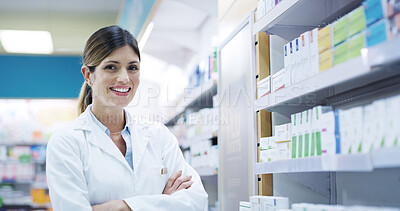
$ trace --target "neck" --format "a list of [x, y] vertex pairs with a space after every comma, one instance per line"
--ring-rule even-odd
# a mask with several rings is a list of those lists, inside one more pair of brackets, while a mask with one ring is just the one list
[[125, 125], [125, 118], [124, 111], [122, 107], [106, 106], [101, 106], [94, 103], [93, 102], [91, 109], [91, 110], [94, 115], [103, 125], [107, 127], [111, 134], [112, 133], [116, 133], [122, 131]]

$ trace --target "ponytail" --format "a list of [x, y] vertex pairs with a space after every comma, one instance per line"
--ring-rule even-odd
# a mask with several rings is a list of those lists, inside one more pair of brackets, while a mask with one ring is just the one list
[[79, 96], [78, 107], [78, 115], [82, 114], [86, 109], [92, 102], [92, 90], [90, 86], [88, 85], [86, 81], [85, 81], [82, 86]]

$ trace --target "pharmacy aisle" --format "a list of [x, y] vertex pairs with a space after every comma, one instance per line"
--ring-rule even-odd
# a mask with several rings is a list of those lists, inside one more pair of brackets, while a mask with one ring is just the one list
[[46, 180], [45, 166], [46, 160], [46, 146], [49, 139], [53, 132], [64, 125], [70, 123], [76, 116], [76, 100], [42, 100], [38, 99], [28, 100], [20, 100], [16, 99], [10, 100], [2, 99], [0, 102], [0, 148], [0, 193], [1, 209], [8, 210], [14, 209], [25, 210], [39, 209], [44, 210], [51, 207]]
[[[255, 11], [242, 16], [242, 21], [220, 44], [219, 52], [220, 56], [221, 93], [247, 93], [248, 97], [242, 100], [250, 100], [252, 109], [248, 112], [249, 106], [232, 104], [226, 100], [221, 103], [221, 114], [235, 115], [239, 112], [247, 113], [247, 117], [237, 115], [239, 120], [220, 126], [219, 147], [221, 155], [220, 174], [231, 176], [221, 185], [224, 190], [236, 191], [239, 187], [243, 190], [234, 194], [223, 192], [221, 196], [221, 210], [380, 210], [400, 210], [399, 198], [400, 152], [398, 141], [400, 134], [400, 114], [397, 108], [400, 107], [400, 55], [394, 46], [400, 46], [399, 25], [400, 12], [399, 7], [400, 1], [380, 0], [315, 1], [307, 0], [259, 0]], [[251, 175], [240, 174], [231, 167], [240, 161], [234, 158], [247, 159], [247, 163], [254, 161], [248, 169]], [[233, 87], [243, 87], [243, 92], [235, 91]], [[239, 56], [235, 63], [239, 68], [229, 65]], [[240, 76], [249, 81], [239, 83]], [[233, 68], [236, 72], [234, 76], [230, 75]]]

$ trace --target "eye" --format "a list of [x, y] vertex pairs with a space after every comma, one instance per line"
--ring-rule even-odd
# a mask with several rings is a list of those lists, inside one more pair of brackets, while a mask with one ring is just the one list
[[103, 69], [110, 70], [116, 70], [117, 69], [115, 65], [108, 65]]
[[129, 70], [133, 71], [137, 71], [138, 69], [139, 68], [135, 65], [131, 65], [133, 66], [129, 66], [128, 69]]

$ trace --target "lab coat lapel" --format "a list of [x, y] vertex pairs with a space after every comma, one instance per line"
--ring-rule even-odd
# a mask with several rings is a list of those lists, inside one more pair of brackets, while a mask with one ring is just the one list
[[84, 113], [82, 113], [76, 121], [75, 124], [75, 129], [79, 129], [89, 131], [89, 136], [87, 137], [87, 141], [92, 144], [98, 147], [102, 150], [116, 159], [121, 162], [128, 168], [131, 169], [126, 161], [124, 157], [118, 148], [112, 141], [110, 137], [95, 124], [90, 116], [88, 109], [86, 109]]
[[133, 159], [134, 169], [138, 169], [139, 166], [142, 160], [144, 152], [146, 151], [146, 148], [150, 138], [150, 134], [148, 130], [148, 128], [143, 125], [136, 125], [131, 124], [131, 128], [134, 128], [133, 133], [131, 133], [131, 136], [132, 140], [131, 141], [132, 145]]

